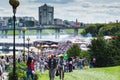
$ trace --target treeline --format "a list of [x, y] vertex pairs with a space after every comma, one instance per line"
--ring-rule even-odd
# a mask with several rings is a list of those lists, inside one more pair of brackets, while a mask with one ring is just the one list
[[86, 26], [82, 34], [85, 35], [88, 33], [90, 33], [93, 37], [99, 35], [109, 35], [107, 36], [112, 35], [116, 35], [120, 30], [120, 22], [115, 23], [103, 24], [90, 24]]
[[87, 47], [89, 47], [89, 50], [87, 51], [82, 51], [79, 46], [78, 44], [74, 44], [69, 48], [67, 52], [69, 58], [69, 56], [71, 56], [76, 57], [74, 56], [79, 56], [81, 58], [85, 57], [88, 61], [93, 58], [96, 58], [95, 67], [102, 67], [115, 66], [120, 65], [120, 32], [116, 34], [112, 39], [108, 40], [104, 39], [104, 36], [98, 36], [92, 39], [91, 44]]
[[115, 37], [114, 35], [115, 38], [111, 40], [106, 40], [102, 37], [98, 36], [98, 37], [92, 40], [91, 45], [89, 45], [89, 49], [90, 48], [88, 52], [89, 52], [91, 58], [94, 57], [96, 58], [96, 62], [95, 66], [98, 67], [113, 66], [120, 65], [120, 33], [118, 33]]

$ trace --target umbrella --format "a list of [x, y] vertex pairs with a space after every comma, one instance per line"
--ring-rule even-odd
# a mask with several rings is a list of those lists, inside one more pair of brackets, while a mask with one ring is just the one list
[[58, 47], [58, 45], [54, 44], [52, 44], [51, 47]]
[[46, 44], [46, 45], [41, 46], [44, 47], [48, 48], [50, 46]]
[[67, 54], [63, 54], [63, 56], [66, 60], [68, 58]]
[[61, 54], [59, 55], [58, 56], [58, 57], [63, 56], [66, 60], [68, 58], [67, 54]]

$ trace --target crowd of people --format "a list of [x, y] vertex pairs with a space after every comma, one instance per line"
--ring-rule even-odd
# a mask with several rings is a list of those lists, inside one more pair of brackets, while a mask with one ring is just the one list
[[[41, 56], [41, 57], [30, 56], [27, 58], [26, 65], [26, 79], [24, 80], [29, 80], [29, 76], [31, 75], [32, 80], [34, 80], [34, 76], [33, 76], [36, 71], [40, 71], [42, 75], [43, 73], [44, 75], [44, 71], [47, 70], [49, 70], [49, 76], [50, 80], [54, 80], [55, 75], [58, 76], [59, 76], [60, 80], [64, 80], [64, 72], [71, 72], [75, 69], [86, 69], [88, 67], [93, 68], [95, 63], [95, 58], [92, 58], [92, 59], [88, 61], [88, 60], [85, 59], [87, 58], [71, 57], [67, 58], [67, 59], [62, 56], [58, 57], [58, 56], [52, 54], [50, 57], [45, 57]], [[0, 61], [0, 80], [2, 80], [2, 79], [4, 80], [4, 75], [3, 77], [2, 74], [2, 73], [6, 71], [7, 71], [7, 70], [10, 64], [11, 66], [13, 62], [13, 60], [12, 56], [10, 57], [5, 56], [1, 56]], [[20, 63], [22, 60], [23, 62], [22, 58], [21, 56], [21, 58], [17, 58], [18, 63]]]
[[[49, 70], [49, 80], [54, 80], [55, 75], [58, 76], [59, 76], [60, 80], [64, 80], [64, 73], [67, 72], [71, 72], [75, 69], [85, 69], [89, 67], [93, 68], [94, 67], [95, 59], [90, 59], [92, 60], [88, 61], [84, 58], [81, 58], [81, 59], [77, 57], [70, 57], [66, 59], [62, 56], [61, 55], [58, 59], [58, 57], [54, 55], [50, 55], [52, 56], [48, 58], [43, 58], [39, 59], [39, 61], [34, 60], [34, 59], [33, 57], [29, 57], [27, 63], [27, 73], [26, 80], [30, 80], [28, 78], [31, 73], [31, 77], [33, 78], [33, 72], [35, 72], [37, 70], [41, 72], [43, 75], [45, 70]], [[31, 62], [31, 64], [28, 64], [28, 62]], [[31, 70], [28, 69], [32, 68], [31, 69]]]
[[3, 73], [8, 70], [9, 66], [10, 65], [14, 62], [13, 61], [12, 57], [2, 56], [0, 58], [0, 80], [4, 80], [4, 78]]
[[[64, 73], [67, 72], [71, 72], [75, 69], [84, 69], [89, 68], [87, 67], [93, 68], [96, 60], [97, 59], [93, 58], [89, 60], [88, 60], [85, 58], [74, 57], [64, 58], [64, 56], [57, 56], [60, 54], [65, 54], [68, 48], [70, 47], [71, 43], [69, 42], [61, 42], [60, 44], [59, 42], [58, 49], [55, 49], [53, 53], [52, 51], [49, 55], [52, 55], [48, 57], [47, 55], [42, 55], [33, 53], [29, 53], [29, 56], [24, 57], [26, 58], [26, 76], [25, 80], [30, 80], [29, 77], [30, 75], [31, 77], [31, 79], [34, 80], [34, 74], [36, 71], [40, 71], [43, 75], [45, 70], [49, 70], [49, 77], [50, 79], [48, 80], [54, 80], [55, 75], [58, 76], [59, 76], [60, 80], [64, 80]], [[0, 61], [0, 80], [4, 80], [2, 74], [4, 72], [8, 69], [9, 65], [12, 65], [13, 61], [12, 55], [11, 57], [3, 56], [1, 56]], [[17, 59], [18, 63], [20, 63], [22, 61], [23, 57], [19, 55], [16, 59]]]

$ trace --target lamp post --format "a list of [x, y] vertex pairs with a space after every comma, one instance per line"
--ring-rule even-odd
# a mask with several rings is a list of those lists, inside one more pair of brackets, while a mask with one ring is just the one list
[[17, 80], [16, 69], [16, 63], [15, 60], [16, 62], [15, 58], [16, 60], [15, 55], [16, 57], [15, 52], [15, 27], [16, 15], [15, 17], [17, 7], [19, 6], [19, 1], [17, 0], [9, 0], [9, 4], [12, 6], [13, 12], [13, 18], [14, 22], [13, 35], [13, 80]]
[[23, 37], [23, 61], [25, 61], [25, 37], [26, 27], [22, 27]]
[[29, 37], [27, 38], [28, 44], [28, 58], [29, 56], [29, 44], [30, 38]]

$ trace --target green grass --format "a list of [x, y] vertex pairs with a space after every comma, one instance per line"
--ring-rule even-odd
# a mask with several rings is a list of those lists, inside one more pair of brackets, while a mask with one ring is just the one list
[[[73, 72], [69, 73], [65, 73], [65, 77], [64, 80], [120, 80], [120, 66], [115, 66], [117, 67], [113, 67], [99, 68], [88, 69], [78, 70], [74, 70]], [[37, 80], [49, 80], [48, 73], [48, 72], [47, 70], [44, 74], [40, 74], [39, 72], [39, 79]], [[55, 80], [60, 80], [59, 77], [55, 77]]]
[[82, 33], [84, 30], [85, 29], [80, 29], [79, 28], [78, 33]]
[[[42, 34], [47, 34], [51, 33], [51, 34], [55, 33], [55, 30], [44, 29], [46, 30], [42, 30]], [[26, 32], [24, 33], [29, 34], [36, 34], [36, 30], [26, 30]], [[74, 29], [65, 29], [66, 33], [71, 34], [69, 33], [74, 33]], [[11, 34], [13, 34], [13, 30], [9, 30], [7, 34], [13, 35]], [[83, 32], [84, 29], [79, 29], [78, 32], [79, 33]], [[16, 30], [16, 34], [19, 34], [18, 30]], [[2, 34], [1, 30], [0, 33], [1, 34]]]

